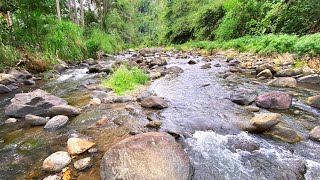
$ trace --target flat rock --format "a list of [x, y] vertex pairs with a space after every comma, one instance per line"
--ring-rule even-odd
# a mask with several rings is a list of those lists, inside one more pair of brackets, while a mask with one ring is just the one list
[[86, 151], [91, 148], [96, 144], [88, 140], [79, 138], [70, 138], [69, 140], [68, 138], [67, 145], [68, 151], [71, 155], [80, 154]]
[[276, 79], [275, 79], [267, 83], [269, 84], [269, 85], [277, 87], [296, 87], [297, 85], [297, 80], [295, 78], [289, 77], [281, 77]]
[[91, 157], [86, 157], [88, 158], [84, 158], [79, 160], [75, 162], [74, 161], [74, 166], [77, 170], [81, 171], [88, 168], [92, 165], [92, 161]]
[[46, 92], [40, 89], [38, 89], [28, 93], [22, 93], [16, 94], [14, 98], [12, 99], [11, 100], [11, 104], [5, 108], [5, 114], [12, 117], [24, 117], [29, 114], [47, 116], [48, 113], [48, 109], [54, 106], [61, 105], [66, 105], [67, 103], [64, 99], [57, 97]]
[[44, 127], [44, 129], [51, 130], [56, 130], [62, 127], [67, 124], [67, 123], [69, 120], [70, 119], [66, 116], [62, 115], [57, 115], [59, 116], [55, 116], [48, 121]]
[[292, 97], [288, 93], [279, 91], [274, 91], [269, 93], [263, 94], [257, 97], [256, 102], [257, 106], [268, 109], [288, 109], [291, 107], [292, 103]]
[[12, 89], [2, 84], [0, 84], [0, 94], [4, 94], [7, 93], [12, 92]]
[[80, 114], [80, 109], [69, 105], [59, 105], [51, 107], [48, 110], [48, 116], [53, 117], [51, 116], [62, 115], [69, 116], [73, 117], [71, 116], [76, 116]]
[[151, 96], [147, 98], [146, 98], [141, 102], [141, 106], [145, 108], [152, 108], [159, 109], [163, 109], [168, 107], [168, 103], [162, 98], [155, 96]]
[[137, 101], [140, 102], [149, 97], [153, 95], [153, 93], [149, 91], [144, 91], [144, 92], [140, 94], [137, 98]]
[[49, 120], [48, 118], [44, 118], [42, 117], [29, 114], [25, 116], [25, 120], [27, 121], [32, 125], [37, 126], [41, 126], [46, 124]]
[[297, 81], [301, 83], [307, 83], [316, 84], [320, 84], [320, 76], [316, 74], [311, 74], [313, 75], [309, 75], [298, 78]]
[[293, 129], [279, 125], [277, 125], [268, 131], [265, 131], [264, 134], [268, 135], [275, 138], [279, 139], [283, 141], [291, 143], [295, 143], [300, 141], [304, 139], [303, 135], [299, 132]]
[[119, 142], [108, 149], [102, 160], [101, 167], [101, 179], [104, 180], [116, 179], [131, 180], [150, 179], [183, 180], [187, 180], [191, 179], [191, 170], [190, 161], [188, 156], [180, 145], [176, 143], [174, 138], [168, 134], [164, 133], [148, 133], [136, 135]]
[[257, 99], [258, 94], [256, 90], [245, 89], [243, 88], [239, 88], [235, 90], [234, 90], [230, 97], [230, 100], [235, 103], [242, 105], [248, 105], [255, 101], [256, 97]]
[[250, 121], [250, 122], [253, 126], [255, 128], [249, 131], [250, 132], [258, 132], [256, 133], [262, 132], [268, 130], [272, 128], [279, 123], [280, 123], [281, 119], [281, 115], [276, 113], [262, 113], [260, 114], [255, 114], [255, 115]]
[[61, 151], [59, 151], [52, 154], [44, 160], [43, 164], [43, 168], [45, 171], [54, 172], [59, 172], [65, 167], [71, 163], [71, 158], [67, 152]]

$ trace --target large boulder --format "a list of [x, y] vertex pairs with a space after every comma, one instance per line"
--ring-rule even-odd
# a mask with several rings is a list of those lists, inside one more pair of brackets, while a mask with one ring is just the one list
[[257, 97], [256, 102], [257, 106], [268, 109], [288, 109], [291, 107], [292, 103], [292, 99], [291, 95], [285, 92], [278, 91], [274, 91], [264, 94], [263, 94]]
[[5, 114], [9, 116], [16, 117], [24, 117], [29, 114], [45, 116], [47, 116], [48, 112], [48, 109], [54, 106], [62, 105], [66, 105], [67, 103], [64, 99], [57, 97], [46, 92], [40, 89], [38, 89], [28, 93], [22, 93], [16, 94], [14, 98], [11, 100], [11, 104], [5, 108]]
[[320, 126], [316, 126], [318, 127], [313, 128], [309, 135], [309, 138], [314, 141], [319, 142], [320, 142]]
[[275, 79], [267, 83], [269, 84], [269, 85], [277, 87], [295, 87], [297, 86], [297, 82], [295, 78], [289, 77], [281, 77], [276, 79]]
[[28, 79], [32, 79], [33, 77], [33, 75], [27, 71], [25, 70], [10, 69], [5, 72], [8, 74], [13, 75], [16, 79], [20, 81]]
[[80, 154], [86, 151], [91, 148], [96, 144], [88, 140], [79, 138], [70, 138], [69, 140], [68, 138], [67, 145], [68, 151], [71, 155]]
[[320, 109], [320, 95], [316, 95], [318, 96], [313, 96], [308, 98], [307, 100], [307, 104], [308, 104], [313, 107]]
[[59, 115], [72, 116], [76, 116], [80, 114], [80, 109], [69, 105], [57, 105], [59, 106], [54, 106], [48, 109], [48, 116], [52, 117], [53, 116]]
[[264, 134], [268, 135], [274, 138], [287, 142], [291, 143], [295, 143], [300, 141], [304, 139], [303, 135], [299, 132], [293, 129], [286, 127], [282, 126], [278, 124], [268, 131], [267, 130]]
[[150, 108], [161, 109], [166, 108], [168, 107], [168, 103], [162, 98], [155, 96], [151, 96], [147, 98], [146, 98], [141, 102], [141, 106], [145, 108]]
[[2, 84], [0, 84], [0, 94], [4, 94], [7, 93], [12, 92], [12, 89]]
[[263, 113], [259, 114], [256, 114], [250, 121], [250, 122], [254, 128], [250, 129], [249, 132], [255, 132], [257, 133], [265, 131], [270, 129], [279, 123], [280, 123], [281, 119], [281, 115], [276, 113]]
[[44, 160], [43, 164], [43, 168], [45, 171], [54, 172], [59, 172], [65, 167], [71, 163], [71, 158], [67, 152], [61, 151], [59, 151], [52, 154]]
[[12, 83], [17, 83], [17, 80], [13, 75], [0, 73], [0, 84], [7, 85], [14, 84]]
[[164, 133], [157, 133], [154, 132], [150, 133], [140, 134], [126, 139], [112, 146], [105, 154], [102, 160], [101, 167], [101, 180], [118, 179], [129, 180], [152, 179], [163, 179], [186, 180], [191, 179], [190, 161], [188, 156], [180, 145], [176, 143], [174, 138], [168, 134]]
[[320, 76], [316, 74], [311, 74], [313, 75], [302, 76], [304, 77], [298, 78], [298, 82], [303, 83], [319, 84], [320, 84]]
[[243, 88], [238, 88], [240, 89], [236, 89], [231, 95], [230, 98], [232, 102], [242, 105], [248, 105], [252, 103], [257, 98], [258, 94], [256, 90], [245, 89]]

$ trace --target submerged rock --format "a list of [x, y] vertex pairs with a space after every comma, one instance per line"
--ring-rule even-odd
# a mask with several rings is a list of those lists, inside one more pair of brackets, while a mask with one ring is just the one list
[[315, 126], [317, 127], [313, 128], [309, 135], [309, 138], [314, 141], [320, 142], [320, 126]]
[[105, 180], [114, 179], [132, 180], [145, 179], [160, 179], [189, 180], [191, 177], [190, 161], [188, 156], [180, 145], [176, 143], [173, 137], [165, 133], [146, 133], [130, 137], [112, 146], [105, 154], [102, 160], [101, 167], [101, 179]]
[[57, 97], [46, 92], [40, 89], [38, 89], [28, 93], [22, 93], [16, 94], [14, 98], [11, 100], [11, 104], [5, 108], [5, 114], [9, 116], [16, 117], [24, 117], [29, 114], [47, 116], [48, 112], [48, 109], [54, 106], [62, 105], [66, 105], [67, 103], [64, 99]]
[[257, 97], [256, 102], [257, 106], [268, 109], [288, 109], [291, 107], [292, 103], [292, 97], [288, 93], [279, 91], [275, 91], [273, 92], [267, 93], [259, 96]]
[[80, 154], [86, 151], [91, 148], [96, 144], [92, 142], [85, 139], [77, 138], [70, 138], [69, 140], [68, 138], [67, 145], [68, 151], [71, 155]]
[[281, 77], [276, 79], [275, 79], [267, 83], [269, 84], [269, 85], [277, 87], [295, 87], [297, 86], [297, 82], [295, 78], [289, 77]]
[[71, 158], [67, 152], [61, 151], [59, 151], [52, 154], [44, 160], [43, 164], [43, 168], [45, 171], [54, 172], [59, 172], [65, 167], [71, 163]]
[[265, 132], [264, 134], [269, 135], [272, 137], [279, 139], [283, 141], [291, 143], [295, 143], [300, 141], [304, 139], [303, 135], [299, 132], [293, 129], [279, 125], [275, 125], [271, 130]]
[[141, 106], [145, 108], [150, 108], [163, 109], [168, 107], [168, 103], [162, 98], [155, 96], [151, 96], [147, 98], [146, 98], [141, 102]]
[[69, 120], [70, 119], [66, 116], [62, 115], [57, 115], [59, 116], [55, 116], [48, 121], [44, 127], [44, 129], [51, 130], [56, 130], [62, 127], [67, 124], [67, 123]]
[[166, 69], [166, 70], [168, 74], [179, 74], [184, 72], [185, 71], [181, 68], [177, 66], [172, 66]]
[[258, 94], [256, 90], [251, 90], [242, 88], [238, 88], [240, 89], [236, 89], [231, 95], [230, 98], [232, 102], [242, 105], [248, 105], [252, 103], [257, 98]]
[[58, 105], [56, 106], [50, 107], [48, 110], [48, 116], [54, 116], [59, 115], [72, 116], [76, 116], [80, 114], [80, 109], [69, 105]]
[[79, 160], [75, 162], [74, 161], [74, 166], [77, 170], [81, 171], [88, 168], [92, 165], [92, 161], [91, 157], [86, 157], [88, 158], [84, 158]]

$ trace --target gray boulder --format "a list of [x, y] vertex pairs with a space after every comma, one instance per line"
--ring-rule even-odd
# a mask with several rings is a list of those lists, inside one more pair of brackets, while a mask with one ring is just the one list
[[301, 83], [307, 83], [316, 84], [320, 84], [320, 76], [316, 74], [314, 74], [310, 75], [304, 76], [300, 78], [299, 77], [297, 81]]
[[152, 108], [159, 109], [163, 109], [168, 107], [168, 104], [163, 98], [155, 96], [151, 96], [147, 98], [146, 98], [141, 102], [141, 106], [145, 108]]
[[119, 142], [108, 149], [103, 158], [101, 164], [101, 179], [104, 180], [116, 179], [129, 180], [148, 179], [187, 180], [191, 179], [191, 174], [190, 161], [188, 156], [180, 145], [176, 143], [174, 138], [168, 134], [164, 133], [154, 133], [148, 133], [136, 135]]
[[313, 96], [308, 98], [307, 100], [307, 104], [313, 107], [320, 109], [320, 95], [316, 95], [318, 96]]
[[67, 124], [67, 123], [69, 120], [70, 119], [66, 116], [62, 115], [57, 115], [59, 116], [56, 116], [52, 118], [48, 121], [44, 127], [44, 129], [49, 130], [56, 130], [62, 127]]
[[57, 105], [59, 106], [54, 106], [48, 109], [48, 116], [52, 117], [58, 115], [72, 116], [76, 116], [80, 114], [80, 109], [69, 105]]
[[288, 109], [291, 107], [292, 103], [292, 97], [288, 93], [279, 91], [275, 91], [273, 92], [267, 93], [259, 96], [257, 97], [256, 102], [257, 106], [268, 109]]
[[59, 172], [65, 167], [71, 163], [71, 158], [67, 152], [61, 151], [59, 151], [52, 154], [44, 160], [43, 164], [43, 168], [45, 171], [54, 172]]
[[9, 116], [16, 117], [24, 117], [29, 114], [44, 116], [47, 116], [48, 112], [48, 109], [54, 106], [62, 105], [66, 105], [67, 103], [64, 99], [57, 97], [39, 89], [33, 91], [28, 93], [24, 93], [16, 94], [14, 98], [11, 100], [11, 104], [5, 108], [5, 114]]
[[0, 94], [4, 94], [6, 93], [13, 92], [11, 91], [13, 90], [8, 87], [2, 84], [0, 84]]
[[241, 88], [235, 90], [234, 91], [231, 95], [230, 98], [232, 102], [242, 105], [248, 105], [255, 101], [256, 97], [257, 99], [258, 94], [256, 90], [252, 90]]
[[41, 126], [46, 124], [49, 120], [49, 119], [33, 115], [29, 114], [25, 116], [25, 120], [27, 121], [32, 125], [37, 126]]
[[295, 78], [289, 77], [281, 77], [276, 79], [275, 79], [267, 83], [269, 84], [269, 85], [277, 87], [295, 87], [297, 86], [297, 82]]

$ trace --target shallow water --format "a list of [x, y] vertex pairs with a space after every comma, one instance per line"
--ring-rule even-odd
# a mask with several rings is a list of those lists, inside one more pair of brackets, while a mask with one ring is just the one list
[[[294, 144], [287, 143], [261, 135], [249, 134], [240, 130], [253, 115], [228, 99], [233, 90], [242, 87], [256, 89], [260, 93], [276, 90], [290, 91], [294, 96], [293, 108], [286, 111], [274, 111], [283, 114], [283, 121], [306, 136], [311, 128], [320, 124], [317, 120], [320, 115], [320, 111], [303, 103], [306, 97], [319, 94], [320, 88], [311, 86], [301, 85], [297, 88], [277, 88], [268, 86], [265, 81], [256, 82], [256, 79], [249, 76], [239, 74], [226, 79], [222, 78], [223, 73], [227, 71], [228, 67], [223, 57], [216, 57], [211, 63], [212, 69], [200, 69], [204, 63], [201, 56], [192, 57], [200, 62], [192, 66], [188, 64], [189, 59], [174, 59], [174, 53], [169, 53], [168, 66], [179, 66], [185, 71], [179, 75], [169, 74], [153, 82], [148, 89], [163, 97], [170, 103], [170, 107], [160, 112], [160, 119], [163, 123], [161, 131], [182, 135], [181, 141], [192, 162], [194, 173], [193, 180], [231, 179], [320, 179], [320, 144], [307, 140]], [[149, 131], [143, 127], [147, 121], [146, 113], [158, 113], [145, 111], [135, 102], [115, 104], [104, 104], [97, 107], [85, 108], [91, 98], [90, 91], [84, 88], [83, 84], [89, 81], [99, 81], [100, 76], [87, 74], [87, 68], [69, 69], [62, 75], [53, 80], [39, 82], [35, 87], [24, 87], [17, 92], [27, 92], [33, 89], [41, 88], [57, 96], [65, 98], [69, 104], [83, 108], [81, 115], [72, 118], [66, 127], [54, 132], [45, 132], [42, 127], [33, 127], [22, 121], [15, 124], [2, 124], [7, 118], [4, 114], [4, 108], [15, 94], [0, 95], [0, 156], [0, 179], [41, 179], [49, 174], [43, 172], [41, 168], [43, 160], [52, 153], [61, 150], [66, 150], [66, 143], [68, 138], [78, 135], [92, 138], [96, 143], [100, 152], [96, 154], [85, 154], [75, 158], [92, 156], [94, 160], [94, 167], [79, 173], [71, 167], [72, 177], [80, 179], [100, 179], [99, 169], [102, 153], [115, 143], [130, 136], [129, 131]], [[124, 108], [128, 103], [136, 107], [136, 112], [132, 113]], [[96, 122], [103, 118], [111, 119], [106, 123], [100, 125]], [[253, 150], [240, 150], [242, 145], [255, 148]], [[131, 54], [124, 54], [117, 58], [130, 58]], [[294, 114], [295, 109], [303, 113], [299, 115]], [[218, 63], [223, 67], [214, 67]]]

